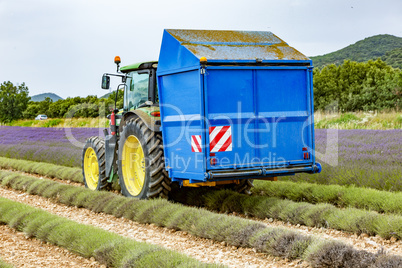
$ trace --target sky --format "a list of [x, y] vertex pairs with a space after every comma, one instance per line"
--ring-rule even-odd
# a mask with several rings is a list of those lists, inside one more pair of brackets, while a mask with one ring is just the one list
[[[138, 62], [158, 59], [163, 29], [199, 29], [271, 31], [307, 56], [314, 56], [333, 52], [370, 36], [381, 34], [389, 34], [402, 37], [402, 0], [396, 0], [247, 0], [211, 0], [193, 1], [171, 0], [167, 1], [109, 0], [0, 0], [0, 82], [10, 81], [16, 85], [24, 82], [29, 89], [30, 96], [50, 92], [55, 93], [63, 98], [69, 97], [93, 95], [101, 96], [108, 92], [100, 88], [102, 74], [106, 72], [115, 72], [114, 56], [119, 55], [122, 60], [122, 66]], [[112, 86], [116, 86], [119, 81], [112, 81]]]

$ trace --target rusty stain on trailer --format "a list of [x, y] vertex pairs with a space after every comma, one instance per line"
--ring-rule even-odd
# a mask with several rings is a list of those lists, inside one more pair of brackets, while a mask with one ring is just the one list
[[234, 31], [212, 30], [183, 30], [171, 29], [167, 31], [171, 34], [178, 40], [183, 43], [204, 42], [231, 43], [229, 42], [246, 43], [270, 43], [274, 44], [284, 42], [271, 32], [251, 31]]
[[268, 60], [310, 60], [304, 55], [271, 32], [249, 31], [231, 31], [209, 30], [172, 30], [166, 30], [198, 58], [205, 57], [210, 60], [253, 60], [257, 59]]

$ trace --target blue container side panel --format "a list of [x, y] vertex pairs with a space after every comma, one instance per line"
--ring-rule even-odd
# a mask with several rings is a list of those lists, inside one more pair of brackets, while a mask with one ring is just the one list
[[[262, 132], [259, 133], [259, 140], [261, 145], [268, 145], [260, 150], [261, 156], [276, 156], [275, 160], [280, 162], [284, 161], [293, 162], [304, 161], [302, 147], [311, 147], [311, 142], [309, 132], [309, 125], [305, 123], [309, 116], [308, 99], [308, 95], [309, 87], [307, 83], [307, 77], [308, 73], [307, 69], [286, 69], [284, 70], [261, 70], [257, 71], [257, 108], [259, 117], [264, 118], [272, 122], [269, 127], [272, 129], [271, 135], [266, 135]], [[263, 122], [259, 124], [259, 129], [263, 129], [267, 125]]]
[[164, 30], [160, 52], [157, 73], [158, 71], [158, 76], [167, 73], [179, 72], [179, 71], [194, 67], [198, 68], [200, 64], [198, 58], [192, 53], [188, 49], [181, 45], [181, 42], [176, 39], [168, 32]]
[[[247, 141], [243, 134], [247, 132], [246, 127], [251, 119], [254, 117], [254, 104], [253, 95], [250, 91], [253, 83], [253, 70], [207, 69], [205, 88], [207, 103], [206, 113], [210, 126], [222, 127], [223, 126], [230, 126], [232, 145], [232, 151], [222, 151], [214, 152], [214, 148], [208, 147], [208, 151], [215, 153], [214, 158], [218, 161], [218, 165], [214, 167], [207, 160], [208, 168], [221, 168], [223, 166], [233, 169], [235, 164], [239, 165], [241, 163], [248, 162], [247, 158], [251, 159], [255, 158], [255, 150], [249, 150], [247, 143], [255, 143], [254, 135], [249, 136]], [[208, 146], [210, 142], [210, 136], [212, 139], [214, 133], [208, 136]], [[222, 142], [226, 138], [222, 136]]]
[[259, 113], [270, 112], [274, 112], [279, 115], [283, 112], [289, 112], [287, 111], [305, 113], [307, 110], [307, 92], [309, 88], [307, 84], [307, 69], [288, 69], [278, 70], [272, 69], [270, 70], [258, 70], [256, 79], [257, 83], [257, 104]]
[[200, 73], [200, 69], [191, 71], [178, 73], [173, 75], [167, 75], [159, 76], [159, 90], [160, 106], [162, 118], [162, 128], [164, 147], [165, 165], [172, 179], [191, 177], [193, 179], [204, 180], [205, 164], [204, 153], [204, 148], [200, 152], [192, 150], [192, 136], [198, 140], [202, 137], [202, 128], [201, 114], [203, 114], [203, 106], [201, 101], [203, 93]]
[[[312, 161], [303, 159], [303, 147], [312, 148], [311, 131], [308, 121], [310, 113], [307, 91], [310, 89], [307, 68], [288, 68], [230, 69], [230, 67], [214, 67], [207, 70], [205, 87], [207, 99], [207, 106], [206, 113], [211, 126], [231, 126], [232, 145], [231, 150], [215, 152], [214, 158], [218, 161], [218, 165], [212, 165], [207, 161], [208, 169], [246, 168], [263, 166], [269, 168], [276, 167], [284, 163], [291, 164], [309, 163]], [[207, 143], [211, 142], [213, 135], [207, 138]]]

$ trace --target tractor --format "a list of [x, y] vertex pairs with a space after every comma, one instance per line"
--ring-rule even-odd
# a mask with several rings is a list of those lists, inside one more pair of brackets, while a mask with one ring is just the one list
[[107, 189], [113, 182], [118, 180], [123, 195], [140, 199], [167, 198], [173, 186], [184, 187], [216, 187], [232, 189], [241, 193], [249, 193], [255, 179], [276, 181], [278, 177], [293, 175], [297, 173], [317, 173], [321, 171], [321, 165], [315, 161], [314, 148], [312, 61], [271, 32], [242, 31], [192, 30], [169, 29], [164, 31], [160, 53], [158, 61], [143, 62], [122, 67], [120, 57], [116, 56], [117, 73], [105, 73], [102, 77], [101, 87], [109, 90], [111, 75], [120, 78], [122, 82], [117, 88], [116, 95], [121, 87], [124, 91], [124, 104], [121, 110], [115, 108], [109, 116], [110, 128], [104, 130], [104, 137], [89, 137], [82, 151], [82, 167], [85, 186], [93, 190]]

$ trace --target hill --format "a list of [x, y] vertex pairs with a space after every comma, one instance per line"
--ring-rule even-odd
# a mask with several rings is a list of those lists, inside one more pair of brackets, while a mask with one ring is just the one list
[[97, 98], [102, 99], [107, 99], [112, 93], [116, 93], [112, 91], [112, 92], [107, 93]]
[[362, 62], [374, 59], [381, 58], [388, 64], [394, 67], [402, 68], [401, 64], [402, 60], [402, 38], [396, 36], [384, 34], [385, 35], [378, 35], [366, 38], [342, 49], [331, 53], [320, 56], [310, 57], [313, 61], [315, 67], [322, 67], [326, 65], [334, 63], [338, 65], [343, 63], [344, 60], [348, 59], [353, 61]]
[[381, 59], [387, 63], [389, 65], [395, 68], [399, 68], [402, 69], [402, 47], [392, 50], [387, 52]]
[[58, 100], [62, 100], [63, 98], [53, 93], [42, 93], [37, 95], [31, 96], [31, 101], [35, 102], [39, 102], [44, 100], [48, 97], [53, 100], [53, 102], [57, 101]]

